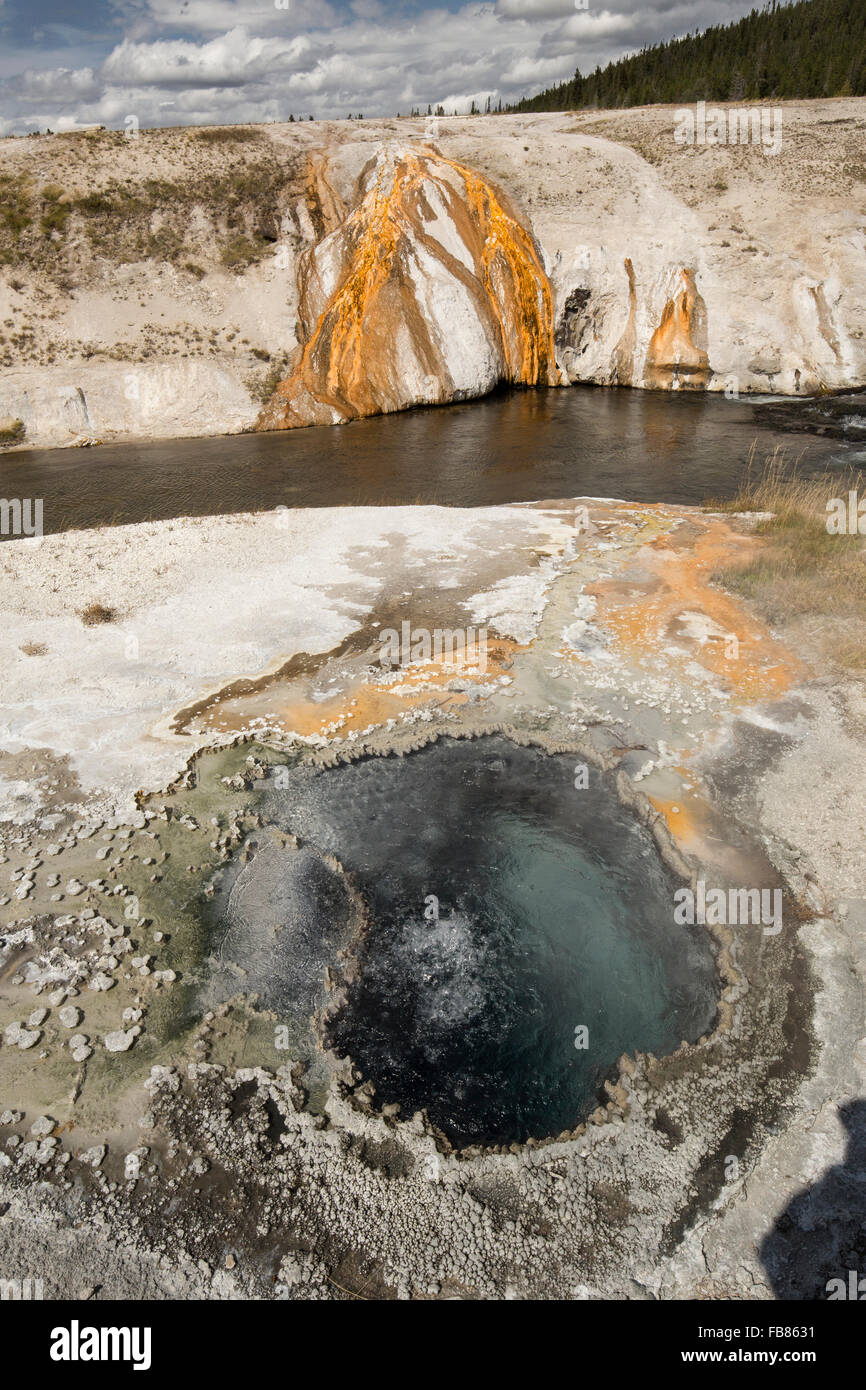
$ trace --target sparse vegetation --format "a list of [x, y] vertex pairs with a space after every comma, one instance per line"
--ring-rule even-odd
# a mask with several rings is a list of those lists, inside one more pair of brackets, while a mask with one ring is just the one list
[[263, 132], [253, 127], [241, 126], [204, 128], [195, 132], [196, 138], [205, 144], [216, 145], [232, 142], [255, 142], [266, 138]]
[[261, 376], [254, 373], [248, 376], [246, 382], [247, 387], [252, 397], [264, 405], [268, 402], [279, 385], [289, 374], [289, 367], [287, 359], [283, 358], [273, 363], [265, 374]]
[[183, 234], [172, 227], [164, 226], [148, 238], [146, 245], [148, 259], [155, 261], [164, 261], [171, 262], [176, 261], [185, 250], [185, 243]]
[[0, 445], [14, 443], [20, 441], [25, 436], [25, 427], [23, 422], [19, 419], [7, 419], [0, 420]]
[[63, 235], [66, 231], [68, 222], [72, 209], [70, 200], [65, 197], [62, 189], [55, 185], [48, 185], [42, 191], [42, 212], [40, 220], [40, 229], [43, 235], [50, 237], [53, 232]]
[[224, 246], [221, 253], [221, 264], [227, 268], [235, 270], [244, 269], [258, 260], [267, 248], [267, 244], [260, 241], [254, 241], [242, 235], [231, 237]]
[[28, 273], [48, 276], [57, 284], [84, 283], [98, 271], [97, 262], [108, 260], [118, 265], [152, 261], [168, 262], [201, 280], [215, 264], [239, 271], [261, 259], [278, 238], [282, 215], [303, 190], [303, 157], [286, 160], [263, 130], [247, 127], [150, 133], [165, 146], [164, 171], [153, 177], [124, 159], [131, 144], [115, 131], [105, 133], [117, 147], [117, 157], [100, 165], [111, 174], [101, 182], [86, 144], [57, 136], [57, 160], [46, 168], [45, 183], [37, 186], [28, 172], [0, 174], [0, 266], [27, 267]]
[[22, 259], [20, 251], [23, 234], [29, 229], [33, 215], [32, 202], [32, 191], [27, 174], [13, 175], [0, 175], [0, 264], [16, 265]]
[[80, 616], [84, 625], [92, 626], [110, 623], [115, 621], [117, 617], [117, 610], [94, 601], [88, 607], [81, 611]]
[[753, 602], [767, 622], [781, 629], [799, 629], [828, 665], [866, 672], [866, 538], [859, 535], [832, 535], [827, 530], [827, 502], [833, 498], [846, 498], [850, 489], [863, 491], [863, 478], [857, 473], [805, 477], [779, 448], [756, 475], [752, 465], [738, 494], [732, 501], [708, 503], [714, 510], [763, 513], [754, 530], [765, 541], [746, 564], [726, 567], [715, 576], [721, 584]]

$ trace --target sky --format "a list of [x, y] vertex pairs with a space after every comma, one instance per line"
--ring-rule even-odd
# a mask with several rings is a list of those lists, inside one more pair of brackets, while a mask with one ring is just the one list
[[0, 135], [48, 129], [59, 131], [95, 123], [122, 130], [131, 115], [144, 127], [259, 122], [302, 117], [390, 116], [441, 103], [449, 113], [468, 111], [471, 103], [511, 102], [573, 75], [576, 66], [584, 73], [646, 45], [743, 16], [757, 0], [531, 0], [490, 0], [486, 3], [425, 3], [421, 0], [79, 0], [0, 0]]

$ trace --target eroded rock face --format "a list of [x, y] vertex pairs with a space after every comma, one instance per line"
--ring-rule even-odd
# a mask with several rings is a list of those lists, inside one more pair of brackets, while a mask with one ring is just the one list
[[[579, 286], [570, 293], [558, 322], [555, 341], [567, 380], [591, 379], [605, 383], [668, 390], [709, 388], [713, 376], [708, 351], [708, 310], [692, 268], [672, 265], [661, 270], [649, 285], [641, 286], [632, 259], [625, 256], [623, 284], [627, 317], [620, 336], [611, 348], [606, 362], [599, 352], [611, 323], [624, 306], [610, 295], [595, 296], [589, 288]], [[591, 349], [595, 365], [589, 378], [583, 377], [579, 356]], [[574, 312], [579, 304], [583, 312]]]
[[[260, 430], [342, 421], [424, 404], [481, 396], [501, 381], [527, 385], [559, 385], [560, 375], [554, 358], [552, 294], [537, 246], [504, 193], [473, 170], [441, 155], [431, 146], [416, 147], [383, 146], [361, 173], [355, 210], [301, 259], [298, 272], [300, 349], [291, 376], [280, 385], [258, 420]], [[321, 186], [323, 170], [316, 170], [316, 186]]]
[[[0, 320], [24, 314], [28, 341], [7, 349], [0, 381], [0, 417], [23, 422], [24, 438], [4, 441], [16, 448], [233, 433], [253, 428], [274, 381], [296, 376], [292, 391], [273, 402], [269, 415], [343, 420], [361, 411], [477, 395], [502, 376], [601, 385], [803, 396], [858, 390], [866, 384], [866, 189], [861, 170], [866, 98], [784, 103], [784, 141], [778, 157], [768, 159], [760, 148], [677, 144], [673, 108], [446, 118], [430, 131], [424, 119], [273, 123], [250, 129], [250, 140], [199, 141], [178, 127], [151, 133], [147, 147], [124, 151], [108, 138], [90, 144], [85, 192], [128, 181], [132, 189], [155, 178], [182, 189], [230, 178], [251, 193], [228, 236], [221, 197], [206, 197], [190, 223], [181, 260], [133, 259], [124, 238], [90, 238], [85, 214], [72, 211], [69, 233], [52, 244], [52, 274], [23, 260], [0, 275]], [[518, 335], [484, 245], [500, 216], [504, 216], [507, 282], [515, 254], [541, 292], [541, 319], [553, 308], [557, 364], [539, 333], [534, 363], [506, 350]], [[378, 238], [382, 256], [368, 259], [363, 320], [339, 326], [333, 374], [325, 361], [334, 315], [319, 332], [319, 322], [343, 278]], [[67, 138], [42, 136], [40, 162], [44, 184], [69, 182]], [[0, 152], [3, 176], [26, 179], [32, 159], [20, 142], [5, 141]], [[254, 262], [234, 261], [230, 240], [248, 238]], [[467, 232], [480, 189], [483, 221]], [[260, 190], [251, 171], [264, 163], [271, 172]], [[521, 275], [506, 298], [522, 300]], [[379, 195], [363, 205], [382, 175]]]
[[694, 273], [686, 267], [671, 277], [674, 283], [668, 287], [660, 286], [666, 296], [659, 322], [649, 342], [643, 372], [643, 385], [671, 389], [682, 385], [705, 388], [709, 376], [710, 366], [707, 350], [707, 318], [705, 302], [696, 287]]

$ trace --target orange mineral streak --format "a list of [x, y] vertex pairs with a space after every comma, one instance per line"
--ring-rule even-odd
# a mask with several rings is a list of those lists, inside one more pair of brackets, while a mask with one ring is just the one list
[[[314, 423], [327, 423], [406, 408], [415, 402], [417, 389], [405, 380], [406, 349], [428, 380], [438, 384], [438, 398], [444, 400], [455, 394], [446, 350], [418, 300], [411, 270], [419, 249], [439, 263], [441, 276], [455, 278], [469, 294], [488, 341], [498, 342], [501, 356], [500, 379], [528, 385], [557, 384], [552, 293], [533, 239], [507, 207], [505, 197], [476, 172], [430, 151], [401, 150], [396, 158], [385, 158], [361, 202], [329, 239], [306, 256], [299, 267], [299, 324], [307, 342], [291, 376], [282, 382], [259, 418], [258, 429], [288, 428]], [[432, 188], [473, 264], [471, 270], [427, 230]], [[339, 262], [335, 288], [322, 308], [320, 262]], [[317, 168], [316, 181], [321, 184], [325, 175]]]
[[[711, 584], [713, 572], [742, 559], [745, 551], [761, 543], [759, 539], [734, 532], [724, 520], [708, 519], [690, 521], [704, 528], [692, 543], [678, 548], [675, 533], [651, 538], [638, 554], [642, 565], [649, 573], [649, 581], [637, 597], [624, 602], [615, 584], [602, 581], [588, 590], [598, 601], [598, 620], [632, 658], [663, 653], [673, 663], [699, 662], [727, 687], [732, 701], [737, 705], [780, 696], [804, 673], [801, 662], [733, 597]], [[704, 619], [705, 640], [701, 641], [688, 630], [695, 617]], [[735, 651], [729, 638], [736, 637]]]
[[440, 658], [416, 663], [392, 673], [390, 679], [363, 676], [349, 683], [333, 700], [313, 700], [297, 681], [277, 681], [253, 693], [221, 699], [219, 695], [195, 721], [197, 730], [234, 734], [249, 732], [252, 721], [264, 719], [268, 727], [282, 733], [311, 737], [341, 736], [377, 726], [408, 711], [434, 703], [440, 708], [459, 706], [467, 702], [467, 692], [446, 688], [457, 679], [475, 687], [498, 680], [517, 654], [526, 649], [498, 637], [486, 647], [485, 670]]
[[668, 389], [674, 385], [704, 388], [709, 376], [709, 358], [706, 349], [706, 306], [697, 289], [692, 271], [684, 268], [680, 273], [681, 289], [665, 303], [660, 322], [650, 340], [645, 367], [645, 378], [648, 385]]
[[465, 183], [469, 211], [475, 225], [484, 239], [481, 258], [484, 284], [488, 294], [497, 307], [506, 362], [505, 380], [531, 385], [558, 383], [559, 373], [555, 366], [554, 323], [552, 293], [532, 236], [504, 206], [494, 187], [473, 170], [439, 156]]
[[704, 829], [699, 814], [684, 806], [681, 800], [666, 799], [655, 795], [650, 795], [649, 799], [654, 808], [663, 816], [668, 828], [683, 849], [692, 849], [702, 842]]

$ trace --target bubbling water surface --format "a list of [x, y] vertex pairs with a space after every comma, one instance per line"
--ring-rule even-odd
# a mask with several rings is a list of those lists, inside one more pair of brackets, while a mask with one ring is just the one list
[[[375, 1085], [377, 1104], [399, 1102], [405, 1116], [422, 1107], [454, 1144], [506, 1143], [556, 1134], [579, 1123], [597, 1103], [603, 1081], [622, 1054], [639, 1050], [664, 1055], [713, 1028], [720, 988], [713, 953], [704, 931], [674, 924], [674, 892], [678, 885], [646, 830], [620, 802], [608, 777], [591, 767], [588, 788], [576, 787], [575, 758], [489, 736], [474, 740], [443, 739], [405, 757], [373, 757], [327, 771], [300, 764], [288, 773], [288, 786], [267, 796], [268, 818], [341, 863], [366, 901], [370, 922], [356, 949], [360, 971], [332, 1028], [331, 1041]], [[278, 932], [271, 947], [277, 955], [293, 935]], [[291, 973], [292, 961], [274, 961], [275, 976]]]

